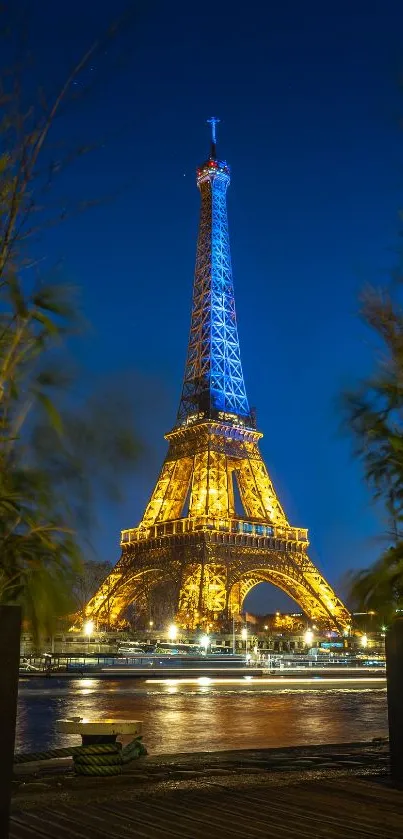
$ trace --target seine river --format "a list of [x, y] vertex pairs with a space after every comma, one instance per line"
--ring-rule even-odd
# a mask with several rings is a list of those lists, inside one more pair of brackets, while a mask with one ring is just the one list
[[16, 751], [34, 751], [57, 746], [78, 744], [77, 737], [56, 733], [54, 723], [59, 718], [76, 716], [97, 718], [108, 717], [143, 720], [144, 742], [151, 753], [166, 753], [321, 744], [365, 740], [387, 736], [386, 691], [382, 683], [377, 687], [342, 684], [336, 687], [315, 689], [308, 685], [290, 689], [253, 682], [211, 682], [202, 679], [191, 684], [177, 683], [171, 680], [160, 682], [131, 680], [103, 681], [91, 678], [71, 679], [44, 679], [20, 680]]

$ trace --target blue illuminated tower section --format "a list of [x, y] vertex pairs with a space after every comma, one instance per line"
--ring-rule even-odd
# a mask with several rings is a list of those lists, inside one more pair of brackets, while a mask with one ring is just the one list
[[197, 171], [197, 183], [201, 196], [201, 204], [193, 294], [191, 326], [182, 394], [177, 421], [180, 426], [191, 419], [216, 419], [224, 414], [227, 421], [241, 418], [246, 425], [253, 425], [244, 383], [236, 318], [226, 200], [226, 194], [230, 181], [230, 169], [227, 163], [218, 159], [216, 151], [216, 118], [211, 118], [210, 122], [212, 129], [211, 153], [209, 158]]

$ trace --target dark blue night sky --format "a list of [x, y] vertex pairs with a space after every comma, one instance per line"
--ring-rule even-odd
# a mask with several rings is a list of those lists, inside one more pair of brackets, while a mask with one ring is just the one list
[[[249, 403], [256, 406], [264, 457], [291, 524], [310, 527], [312, 557], [334, 585], [348, 568], [365, 565], [378, 555], [380, 526], [347, 441], [340, 433], [339, 390], [364, 374], [371, 362], [373, 341], [357, 318], [359, 288], [366, 282], [383, 282], [396, 260], [402, 180], [402, 137], [397, 126], [403, 111], [398, 85], [403, 71], [403, 6], [400, 0], [339, 0], [335, 2], [284, 0], [268, 4], [253, 2], [204, 4], [176, 2], [141, 3], [119, 41], [94, 62], [95, 94], [66, 113], [57, 129], [68, 143], [105, 137], [104, 146], [72, 169], [65, 187], [79, 198], [112, 194], [112, 199], [53, 231], [46, 241], [48, 264], [62, 257], [66, 276], [83, 289], [83, 307], [93, 326], [78, 350], [95, 379], [103, 372], [137, 393], [139, 426], [149, 452], [125, 490], [125, 503], [118, 509], [101, 509], [95, 552], [103, 559], [117, 560], [119, 528], [137, 525], [167, 449], [162, 435], [174, 424], [185, 362], [199, 206], [194, 170], [208, 153], [208, 130], [203, 121], [213, 113], [221, 117], [218, 153], [231, 164], [232, 178], [228, 199], [238, 323]], [[83, 50], [128, 4], [115, 1], [59, 3], [43, 0], [32, 13], [30, 36], [35, 45], [36, 64], [33, 73], [51, 89]], [[248, 598], [248, 608], [266, 611], [285, 605], [284, 595], [258, 588]]]

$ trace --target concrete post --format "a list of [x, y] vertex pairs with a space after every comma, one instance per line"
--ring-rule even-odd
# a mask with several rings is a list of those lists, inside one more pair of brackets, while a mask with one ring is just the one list
[[18, 689], [19, 662], [20, 650], [21, 609], [17, 606], [0, 605], [0, 658], [2, 673], [0, 696], [0, 739], [1, 749], [0, 772], [0, 836], [7, 838], [9, 834], [9, 819], [14, 750]]
[[403, 619], [397, 619], [391, 625], [386, 634], [387, 693], [388, 707], [389, 736], [390, 758], [391, 776], [394, 781], [403, 782]]

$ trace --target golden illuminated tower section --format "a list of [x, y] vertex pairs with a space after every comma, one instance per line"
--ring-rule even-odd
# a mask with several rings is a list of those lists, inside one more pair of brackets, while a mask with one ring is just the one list
[[169, 448], [156, 485], [139, 526], [122, 532], [122, 555], [116, 566], [87, 607], [87, 616], [109, 625], [116, 625], [129, 604], [134, 602], [139, 613], [149, 614], [155, 591], [170, 591], [177, 623], [191, 627], [211, 622], [219, 625], [241, 611], [244, 598], [255, 585], [262, 581], [273, 583], [294, 599], [309, 618], [328, 628], [344, 629], [350, 622], [349, 613], [307, 554], [308, 538], [306, 529], [290, 526], [275, 492], [259, 448], [260, 434], [247, 399], [242, 368], [236, 318], [227, 215], [226, 194], [230, 181], [229, 166], [217, 158], [215, 132], [217, 119], [212, 119], [212, 142], [210, 158], [197, 170], [197, 183], [201, 197], [201, 203], [190, 333], [182, 394], [175, 428], [166, 435]]

